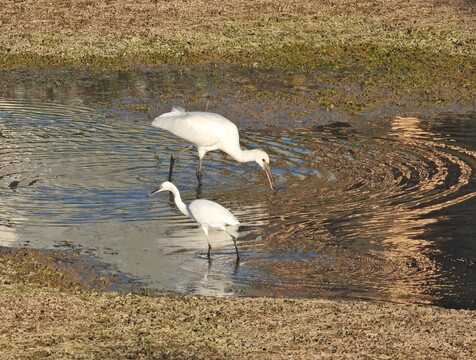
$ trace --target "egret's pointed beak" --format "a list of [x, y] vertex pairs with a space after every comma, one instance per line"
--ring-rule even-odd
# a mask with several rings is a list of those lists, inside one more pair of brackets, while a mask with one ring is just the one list
[[156, 189], [147, 195], [147, 197], [149, 197], [161, 191], [162, 189], [162, 187], [160, 187]]
[[265, 163], [264, 164], [264, 169], [268, 179], [270, 186], [271, 190], [273, 190], [277, 191], [278, 189], [277, 183], [276, 182], [273, 176], [272, 176], [269, 164]]

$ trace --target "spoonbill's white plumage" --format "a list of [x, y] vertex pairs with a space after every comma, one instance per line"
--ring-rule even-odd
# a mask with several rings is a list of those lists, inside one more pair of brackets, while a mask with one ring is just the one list
[[[234, 123], [222, 116], [218, 114], [207, 112], [186, 112], [183, 108], [177, 107], [173, 107], [171, 112], [165, 113], [155, 118], [152, 124], [155, 127], [167, 130], [175, 135], [184, 139], [194, 144], [198, 148], [199, 162], [198, 168], [196, 173], [199, 184], [202, 185], [202, 175], [201, 170], [203, 157], [207, 152], [215, 150], [220, 150], [226, 153], [239, 162], [244, 162], [255, 161], [259, 166], [265, 170], [271, 189], [278, 188], [270, 170], [270, 161], [267, 153], [259, 149], [247, 150], [242, 150], [239, 143], [239, 134], [238, 129]], [[176, 154], [188, 149], [189, 148], [185, 148], [171, 156], [169, 176], [169, 182], [171, 179]]]
[[173, 183], [166, 181], [160, 185], [160, 187], [149, 194], [151, 196], [162, 191], [169, 191], [173, 193], [175, 203], [180, 211], [186, 216], [190, 217], [200, 224], [206, 236], [208, 244], [208, 257], [210, 258], [211, 247], [208, 232], [210, 228], [218, 229], [226, 232], [233, 240], [236, 252], [237, 260], [239, 260], [239, 254], [236, 242], [236, 237], [229, 232], [226, 227], [239, 225], [240, 223], [229, 210], [217, 203], [206, 199], [198, 199], [194, 200], [187, 206], [182, 200], [178, 189]]

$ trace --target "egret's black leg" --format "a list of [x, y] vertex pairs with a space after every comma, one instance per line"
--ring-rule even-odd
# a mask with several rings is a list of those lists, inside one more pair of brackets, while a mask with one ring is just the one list
[[168, 181], [172, 181], [172, 176], [174, 164], [176, 160], [182, 153], [188, 150], [190, 150], [190, 146], [187, 146], [172, 154], [171, 157], [170, 164]]
[[202, 230], [203, 230], [206, 236], [208, 245], [208, 251], [207, 256], [209, 261], [211, 261], [210, 256], [211, 251], [211, 247], [209, 238], [208, 233], [208, 228], [204, 226], [202, 226]]
[[237, 264], [240, 260], [239, 251], [238, 252], [237, 242], [237, 238], [228, 231], [226, 229], [225, 231], [232, 239], [233, 240], [236, 252], [237, 260]]
[[236, 237], [230, 234], [229, 235], [231, 236], [234, 243], [235, 249], [236, 250], [237, 262], [241, 259], [240, 258], [238, 250], [236, 241], [237, 241]]

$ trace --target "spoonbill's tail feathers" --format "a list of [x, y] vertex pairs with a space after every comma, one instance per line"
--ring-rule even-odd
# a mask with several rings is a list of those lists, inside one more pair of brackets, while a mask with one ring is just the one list
[[184, 108], [179, 106], [173, 106], [172, 109], [171, 113], [173, 113], [177, 115], [182, 114], [184, 114], [186, 112]]

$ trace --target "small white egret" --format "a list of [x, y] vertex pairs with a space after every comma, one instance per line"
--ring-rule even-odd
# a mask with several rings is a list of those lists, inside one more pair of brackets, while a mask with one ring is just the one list
[[[277, 185], [270, 171], [270, 161], [267, 153], [258, 149], [246, 150], [242, 150], [239, 143], [239, 134], [237, 126], [231, 121], [220, 115], [208, 112], [186, 112], [185, 109], [178, 107], [173, 107], [171, 112], [165, 113], [155, 118], [152, 124], [155, 127], [167, 130], [177, 136], [189, 141], [198, 148], [199, 162], [196, 174], [199, 184], [202, 185], [202, 174], [201, 170], [203, 157], [207, 152], [215, 150], [220, 150], [226, 153], [239, 162], [244, 162], [255, 161], [259, 166], [265, 170], [270, 186], [272, 190], [277, 189]], [[169, 175], [169, 181], [171, 181], [174, 163], [177, 156], [184, 151], [189, 149], [189, 147], [185, 147], [171, 156]]]
[[182, 200], [178, 189], [173, 183], [166, 181], [161, 184], [159, 188], [151, 192], [148, 196], [151, 196], [162, 191], [169, 191], [173, 193], [175, 203], [180, 211], [186, 216], [190, 217], [200, 224], [206, 236], [208, 244], [208, 258], [210, 258], [211, 247], [208, 232], [209, 228], [213, 228], [225, 231], [233, 240], [236, 252], [237, 261], [240, 259], [235, 236], [228, 232], [226, 226], [232, 226], [239, 225], [240, 223], [229, 210], [217, 203], [206, 199], [198, 199], [194, 200], [187, 206]]

